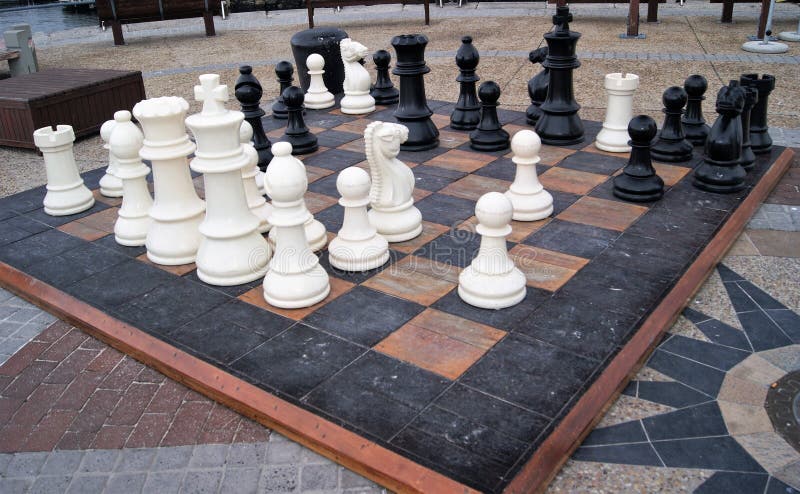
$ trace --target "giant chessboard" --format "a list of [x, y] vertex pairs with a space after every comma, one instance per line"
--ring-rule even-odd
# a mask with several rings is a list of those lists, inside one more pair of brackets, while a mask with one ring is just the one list
[[[538, 175], [556, 201], [553, 217], [538, 222], [513, 222], [508, 249], [528, 278], [527, 297], [517, 306], [497, 311], [477, 309], [462, 302], [456, 294], [458, 272], [472, 260], [480, 241], [474, 230], [474, 206], [482, 193], [507, 190], [515, 171], [509, 152], [485, 153], [470, 150], [467, 133], [448, 129], [452, 103], [430, 102], [442, 144], [433, 150], [399, 155], [416, 174], [415, 200], [425, 222], [422, 235], [410, 241], [391, 245], [391, 261], [384, 268], [359, 274], [332, 270], [324, 250], [319, 258], [331, 276], [331, 295], [318, 305], [302, 310], [277, 310], [264, 302], [260, 280], [243, 286], [217, 287], [200, 283], [194, 266], [158, 267], [146, 261], [145, 249], [117, 246], [112, 235], [119, 202], [99, 196], [93, 209], [71, 217], [51, 217], [42, 212], [43, 187], [0, 200], [0, 284], [30, 299], [111, 344], [183, 382], [395, 490], [437, 492], [527, 492], [544, 487], [645, 358], [787, 168], [793, 152], [779, 147], [758, 158], [744, 191], [726, 196], [702, 192], [690, 184], [701, 150], [690, 164], [655, 164], [668, 189], [662, 201], [644, 204], [627, 203], [612, 196], [612, 178], [625, 165], [627, 156], [604, 153], [591, 144], [601, 125], [586, 121], [586, 143], [565, 147], [544, 146]], [[306, 122], [319, 137], [320, 150], [303, 158], [310, 180], [306, 203], [333, 236], [344, 218], [335, 185], [337, 172], [349, 166], [366, 166], [362, 132], [371, 120], [393, 121], [391, 108], [358, 118], [333, 111], [307, 111]], [[523, 112], [500, 111], [500, 118], [511, 133], [526, 127]], [[273, 142], [281, 138], [283, 121], [263, 119]], [[83, 174], [88, 187], [96, 189], [103, 169]], [[194, 178], [202, 195], [202, 177]]]

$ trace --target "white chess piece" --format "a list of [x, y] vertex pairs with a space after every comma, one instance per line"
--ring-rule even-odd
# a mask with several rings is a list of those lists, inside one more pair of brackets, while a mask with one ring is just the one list
[[206, 216], [199, 228], [202, 238], [196, 260], [198, 277], [206, 283], [224, 286], [243, 284], [261, 278], [266, 271], [272, 248], [258, 232], [259, 220], [251, 213], [246, 200], [241, 169], [251, 161], [240, 142], [240, 128], [244, 117], [241, 112], [227, 110], [224, 105], [229, 97], [227, 86], [219, 84], [219, 74], [204, 74], [199, 77], [201, 84], [194, 87], [196, 100], [204, 102], [201, 113], [188, 116], [185, 123], [195, 136], [197, 144], [195, 156], [190, 165], [193, 170], [203, 174], [206, 199]]
[[340, 49], [345, 71], [345, 76], [343, 87], [345, 95], [340, 103], [342, 113], [349, 114], [366, 114], [375, 110], [375, 100], [370, 94], [371, 77], [368, 72], [358, 61], [368, 56], [368, 50], [365, 46], [353, 41], [349, 37], [340, 41]]
[[141, 125], [144, 133], [143, 146], [139, 152], [140, 157], [152, 163], [154, 190], [154, 201], [149, 213], [152, 222], [147, 233], [146, 243], [148, 260], [161, 265], [178, 265], [194, 263], [201, 239], [199, 228], [205, 214], [205, 202], [198, 197], [190, 174], [188, 158], [197, 148], [187, 135], [184, 122], [189, 106], [187, 101], [179, 97], [161, 97], [141, 101], [134, 106], [133, 113]]
[[307, 189], [308, 181], [304, 168], [298, 167], [291, 159], [291, 145], [285, 141], [273, 144], [272, 150], [275, 157], [268, 167], [265, 178], [268, 193], [272, 199], [273, 209], [270, 219], [275, 239], [275, 252], [263, 282], [263, 296], [268, 303], [276, 307], [291, 309], [311, 306], [323, 300], [330, 293], [330, 284], [328, 275], [320, 265], [317, 257], [309, 246], [304, 225], [310, 215], [305, 205], [303, 197]]
[[[240, 142], [243, 144], [252, 144], [253, 133], [253, 129], [250, 123], [244, 120], [240, 128]], [[267, 195], [264, 186], [264, 173], [256, 166], [256, 173], [254, 178], [258, 192], [262, 196]]]
[[380, 235], [370, 221], [367, 212], [367, 206], [370, 202], [369, 195], [371, 185], [369, 176], [365, 170], [357, 167], [349, 167], [339, 173], [336, 184], [341, 197], [339, 201], [340, 205], [345, 208], [343, 225], [339, 231], [337, 237], [332, 240], [328, 248], [330, 265], [345, 271], [365, 271], [377, 268], [385, 264], [389, 260], [388, 243], [386, 239]]
[[521, 130], [514, 135], [511, 142], [511, 146], [513, 153], [512, 161], [516, 164], [516, 170], [514, 182], [510, 185], [509, 190], [505, 192], [506, 197], [510, 200], [513, 206], [513, 219], [519, 221], [536, 221], [546, 218], [553, 213], [553, 196], [544, 189], [538, 178], [536, 165], [540, 160], [539, 153], [542, 145], [538, 134], [531, 130]]
[[523, 300], [526, 294], [526, 277], [517, 267], [507, 253], [506, 238], [512, 230], [509, 224], [512, 218], [512, 204], [506, 196], [498, 192], [488, 192], [478, 200], [475, 211], [478, 222], [476, 230], [482, 237], [479, 252], [469, 265], [459, 275], [458, 296], [469, 305], [487, 309], [501, 309], [515, 305]]
[[306, 63], [310, 80], [310, 84], [305, 96], [304, 104], [306, 108], [313, 109], [325, 109], [334, 106], [335, 102], [333, 94], [329, 92], [325, 85], [323, 78], [325, 60], [320, 54], [313, 53], [307, 57]]
[[608, 96], [606, 116], [601, 129], [596, 138], [595, 144], [597, 148], [608, 152], [621, 153], [630, 152], [631, 148], [628, 144], [629, 138], [627, 130], [628, 124], [633, 117], [633, 96], [639, 85], [639, 76], [635, 74], [612, 73], [605, 75], [604, 86]]
[[118, 244], [128, 246], [145, 246], [147, 234], [152, 222], [149, 213], [153, 203], [148, 187], [146, 177], [151, 170], [141, 161], [139, 153], [143, 145], [143, 134], [131, 120], [131, 113], [127, 111], [118, 111], [113, 115], [116, 123], [109, 139], [110, 150], [117, 162], [117, 175], [123, 182], [123, 198], [114, 227], [115, 239]]
[[[309, 215], [304, 215], [305, 219], [304, 227], [307, 240], [312, 251], [318, 251], [324, 248], [327, 243], [327, 233], [323, 224], [314, 218], [312, 214], [308, 211], [304, 198], [302, 198], [300, 207], [306, 211]], [[285, 169], [292, 166], [301, 171], [303, 175], [307, 177], [305, 165], [298, 159], [291, 155], [292, 148], [290, 143], [287, 142], [275, 143], [272, 148], [273, 158], [267, 168], [268, 172], [274, 163], [281, 163], [281, 169]], [[273, 228], [269, 234], [269, 239], [274, 245], [277, 232]], [[269, 192], [269, 187], [267, 187], [267, 193], [274, 202], [274, 198]], [[265, 187], [266, 185], [266, 176], [265, 178]]]
[[[113, 156], [109, 151], [109, 163], [106, 172], [99, 182], [99, 189], [101, 194], [106, 197], [122, 197], [123, 193], [122, 182], [116, 175], [117, 164]], [[116, 123], [113, 119], [105, 122], [101, 127], [100, 131], [101, 139], [104, 141], [103, 148], [109, 150], [108, 142], [112, 131]]]
[[408, 138], [408, 128], [399, 124], [376, 121], [369, 124], [365, 131], [365, 147], [372, 183], [370, 194], [371, 209], [369, 213], [369, 218], [380, 234], [390, 242], [403, 242], [417, 237], [422, 231], [422, 215], [414, 205], [413, 194], [415, 179], [413, 173], [409, 167], [397, 158], [402, 143]]
[[46, 127], [36, 130], [33, 135], [34, 143], [42, 153], [44, 160], [47, 179], [46, 193], [43, 203], [45, 213], [54, 216], [64, 216], [82, 212], [92, 207], [95, 201], [91, 191], [84, 184], [83, 180], [80, 176], [73, 152], [73, 143], [75, 139], [73, 128], [68, 125], [58, 125], [54, 131], [52, 127]]
[[267, 202], [262, 193], [260, 193], [257, 181], [258, 174], [262, 175], [262, 187], [263, 185], [263, 175], [258, 168], [258, 153], [251, 141], [253, 133], [252, 127], [247, 121], [243, 121], [240, 130], [240, 140], [249, 159], [248, 164], [242, 168], [242, 177], [248, 206], [253, 214], [259, 219], [259, 225], [258, 229], [260, 233], [265, 233], [269, 231], [271, 226], [267, 219], [271, 213], [271, 207]]

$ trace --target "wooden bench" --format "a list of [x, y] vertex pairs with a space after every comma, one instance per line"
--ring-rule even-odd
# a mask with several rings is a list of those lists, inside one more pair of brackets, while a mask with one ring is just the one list
[[315, 8], [334, 7], [340, 7], [358, 5], [377, 5], [402, 3], [402, 5], [415, 4], [424, 4], [425, 25], [430, 25], [430, 7], [429, 0], [306, 0], [306, 4], [308, 13], [308, 22], [309, 28], [313, 28], [314, 24], [313, 17]]
[[124, 45], [124, 39], [120, 25], [125, 24], [199, 17], [204, 17], [206, 36], [215, 36], [215, 30], [213, 16], [221, 13], [221, 0], [96, 0], [96, 9], [100, 23], [107, 23], [111, 25], [115, 45]]
[[0, 60], [8, 61], [9, 60], [13, 60], [19, 58], [20, 54], [21, 53], [17, 50], [4, 50], [0, 49]]
[[76, 138], [98, 132], [102, 124], [113, 117], [114, 112], [121, 110], [131, 110], [134, 105], [146, 97], [141, 72], [91, 69], [52, 69], [0, 80], [0, 145], [35, 149], [32, 135], [35, 129], [67, 123], [73, 127]]

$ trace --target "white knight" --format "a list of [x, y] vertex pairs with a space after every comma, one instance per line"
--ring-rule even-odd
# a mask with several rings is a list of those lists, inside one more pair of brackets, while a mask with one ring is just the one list
[[359, 43], [352, 41], [349, 37], [340, 41], [340, 49], [345, 71], [345, 77], [343, 87], [345, 95], [340, 104], [342, 113], [349, 114], [366, 114], [375, 110], [375, 100], [370, 94], [371, 77], [368, 72], [358, 61], [368, 56], [368, 49]]

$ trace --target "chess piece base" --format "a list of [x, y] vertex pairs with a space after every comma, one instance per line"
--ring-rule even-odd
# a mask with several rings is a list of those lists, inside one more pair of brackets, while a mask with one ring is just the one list
[[613, 194], [617, 197], [627, 201], [638, 202], [650, 202], [658, 200], [663, 196], [664, 183], [662, 179], [656, 175], [648, 177], [635, 177], [623, 174], [615, 177], [613, 182], [614, 186], [613, 190]]
[[101, 195], [112, 198], [123, 197], [123, 189], [122, 180], [108, 173], [106, 173], [99, 182], [100, 190]]
[[379, 268], [388, 262], [390, 256], [388, 250], [388, 243], [385, 238], [376, 235], [367, 241], [353, 241], [345, 240], [339, 237], [334, 238], [331, 242], [328, 249], [329, 255], [329, 261], [332, 266], [338, 269], [349, 272], [361, 272]]
[[686, 162], [691, 160], [693, 156], [693, 146], [688, 141], [684, 140], [675, 143], [662, 141], [658, 141], [651, 147], [651, 156], [653, 160], [661, 162]]
[[595, 143], [595, 147], [606, 152], [619, 153], [631, 152], [631, 148], [628, 144], [629, 137], [626, 129], [615, 129], [604, 126], [598, 134]]
[[330, 286], [329, 277], [322, 267], [317, 264], [307, 272], [287, 274], [278, 273], [273, 270], [268, 270], [264, 278], [263, 296], [266, 302], [275, 307], [287, 309], [295, 309], [309, 307], [324, 300], [330, 292]]
[[125, 246], [142, 246], [146, 245], [146, 241], [147, 233], [152, 223], [151, 218], [147, 214], [140, 216], [126, 216], [121, 210], [114, 227], [115, 240], [117, 244]]
[[88, 210], [95, 204], [95, 200], [90, 190], [85, 187], [83, 180], [81, 180], [72, 185], [66, 186], [47, 186], [47, 191], [43, 203], [45, 213], [52, 216], [65, 216], [79, 213]]
[[181, 265], [195, 262], [197, 252], [201, 239], [199, 227], [204, 218], [205, 208], [203, 207], [192, 217], [186, 218], [182, 216], [177, 222], [153, 218], [146, 238], [147, 258], [155, 264], [164, 265]]
[[243, 238], [231, 238], [217, 239], [205, 237], [199, 247], [196, 260], [198, 278], [205, 283], [217, 286], [230, 286], [244, 284], [258, 279], [264, 276], [267, 270], [267, 262], [271, 255], [271, 249], [267, 243], [260, 235], [254, 231]]
[[502, 129], [495, 131], [485, 131], [477, 129], [470, 136], [470, 147], [478, 151], [500, 151], [510, 148], [509, 133]]
[[526, 111], [526, 120], [527, 124], [535, 127], [542, 113], [539, 105], [531, 104]]
[[523, 273], [516, 267], [507, 273], [500, 275], [487, 275], [479, 273], [470, 265], [463, 270], [459, 276], [458, 295], [466, 303], [476, 307], [487, 309], [503, 309], [520, 303], [526, 297], [526, 279]]
[[292, 155], [299, 155], [310, 154], [318, 150], [318, 142], [316, 136], [308, 132], [305, 136], [293, 136], [288, 134], [284, 134], [285, 140], [292, 145]]
[[741, 166], [721, 166], [703, 162], [698, 167], [695, 171], [693, 185], [702, 190], [717, 193], [731, 193], [743, 190], [746, 186], [745, 182], [746, 172]]
[[765, 43], [759, 39], [758, 41], [750, 41], [743, 44], [742, 49], [748, 52], [768, 54], [778, 54], [787, 52], [789, 48], [786, 44], [769, 41]]
[[426, 117], [421, 120], [413, 120], [397, 119], [398, 123], [406, 126], [409, 130], [408, 138], [405, 143], [401, 143], [400, 148], [403, 151], [410, 151], [414, 152], [428, 150], [438, 147], [439, 143], [439, 131], [433, 123], [430, 118]]
[[513, 206], [513, 212], [512, 219], [516, 221], [537, 221], [549, 217], [553, 211], [553, 199], [550, 193], [543, 189], [539, 192], [531, 195], [525, 194], [525, 195], [517, 193], [512, 190], [505, 191], [506, 197], [510, 200]]
[[321, 97], [318, 100], [316, 94], [306, 93], [304, 104], [307, 109], [311, 109], [318, 110], [330, 108], [335, 105], [335, 100], [332, 94], [328, 93], [326, 94], [330, 96], [329, 98]]
[[399, 102], [399, 93], [396, 88], [373, 88], [370, 94], [374, 99], [376, 105], [386, 106], [395, 104]]
[[410, 200], [403, 204], [392, 208], [382, 209], [374, 207], [368, 212], [371, 223], [375, 226], [377, 230], [388, 242], [393, 243], [406, 241], [415, 238], [421, 234], [422, 230], [422, 216], [419, 210], [413, 206], [413, 200]]
[[470, 131], [476, 129], [480, 120], [480, 106], [473, 108], [467, 108], [461, 109], [457, 108], [452, 112], [450, 127], [456, 130], [468, 130]]
[[360, 95], [347, 95], [340, 101], [340, 109], [342, 113], [355, 115], [366, 114], [375, 111], [375, 100], [368, 93]]

